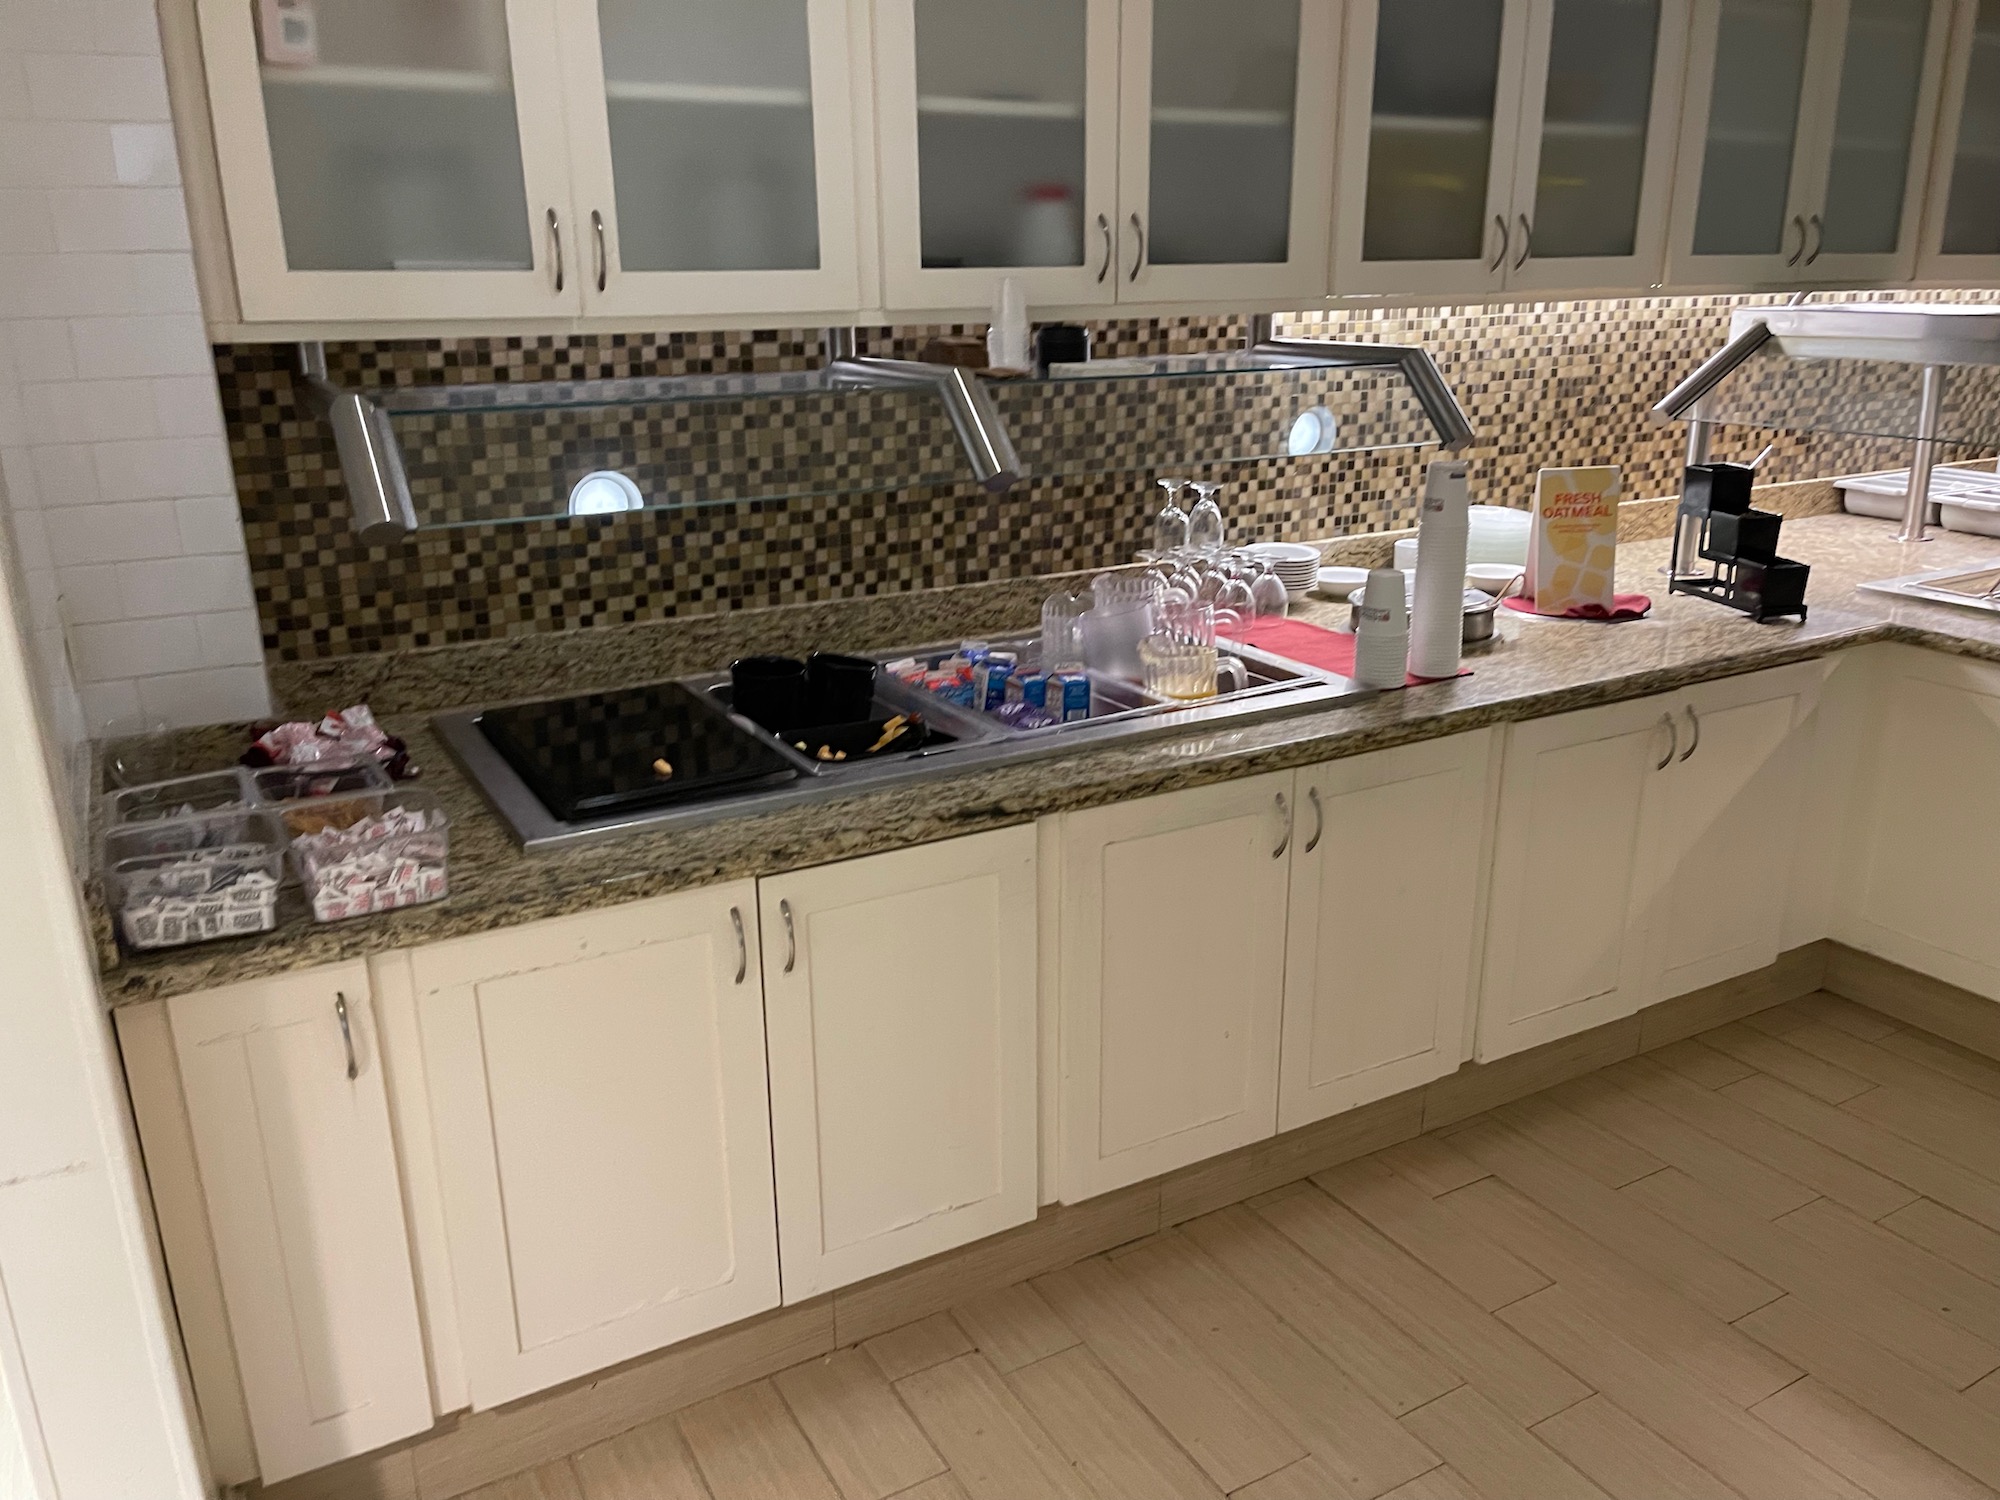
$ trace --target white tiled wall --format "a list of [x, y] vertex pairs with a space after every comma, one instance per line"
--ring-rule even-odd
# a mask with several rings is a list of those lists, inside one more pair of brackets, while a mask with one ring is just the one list
[[33, 621], [47, 676], [61, 676], [64, 643], [84, 721], [92, 731], [120, 722], [185, 724], [261, 716], [270, 708], [238, 512], [197, 291], [151, 0], [0, 0], [0, 478], [13, 505]]

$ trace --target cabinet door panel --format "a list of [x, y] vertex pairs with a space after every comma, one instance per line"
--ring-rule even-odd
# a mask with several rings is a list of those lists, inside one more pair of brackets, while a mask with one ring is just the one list
[[1335, 292], [1494, 291], [1501, 289], [1515, 238], [1513, 192], [1529, 18], [1528, 0], [1357, 0], [1349, 6], [1342, 108], [1342, 200], [1336, 218]]
[[1035, 1060], [1036, 1045], [1035, 830], [1024, 827], [811, 870], [760, 882], [784, 1298], [796, 1302], [1034, 1218], [1037, 1180]]
[[1119, 0], [880, 0], [876, 10], [883, 264], [886, 302], [891, 309], [989, 307], [1002, 276], [1018, 278], [1030, 305], [1110, 303], [1116, 296]]
[[1629, 1014], [1647, 1003], [1645, 920], [1664, 757], [1670, 752], [1672, 699], [1650, 699], [1513, 726], [1505, 753], [1479, 1026], [1478, 1056], [1486, 1061]]
[[1965, 0], [1954, 16], [1948, 53], [1940, 131], [1931, 178], [1921, 275], [1988, 286], [2000, 272], [2000, 0]]
[[1987, 852], [2000, 846], [2000, 782], [1990, 772], [2000, 754], [2000, 673], [1988, 667], [1910, 653], [1901, 653], [1886, 667], [1878, 701], [1878, 737], [1868, 774], [1866, 828], [1850, 943], [1938, 978], [2000, 1000], [2000, 924], [1995, 924]]
[[1667, 778], [1653, 923], [1659, 1000], [1762, 968], [1776, 959], [1780, 949], [1796, 825], [1810, 753], [1799, 732], [1817, 696], [1821, 676], [1817, 665], [1706, 684], [1685, 694], [1681, 711], [1681, 747]]
[[[364, 965], [358, 965], [173, 999], [168, 1010], [261, 1476], [268, 1484], [422, 1431], [433, 1418], [397, 1171]], [[356, 1076], [347, 1077], [350, 1037]]]
[[483, 1409], [776, 1305], [778, 1301], [762, 1022], [754, 947], [735, 934], [753, 916], [753, 889], [744, 883], [421, 950], [413, 960], [472, 1404]]
[[1302, 839], [1293, 860], [1278, 1128], [1291, 1129], [1350, 1107], [1405, 1090], [1455, 1070], [1462, 1059], [1464, 1026], [1473, 990], [1492, 733], [1481, 732], [1342, 762], [1299, 773]]
[[1276, 1129], [1278, 1033], [1282, 1004], [1292, 777], [1287, 773], [1067, 815], [1063, 832], [1061, 1195], [1072, 1202], [1271, 1135]]
[[1119, 214], [1123, 231], [1144, 230], [1144, 246], [1129, 242], [1118, 269], [1121, 300], [1155, 301], [1228, 296], [1318, 298], [1326, 293], [1339, 49], [1338, 0], [1252, 0], [1220, 8], [1206, 0], [1123, 0]]
[[1510, 288], [1642, 287], [1657, 283], [1663, 262], [1691, 7], [1690, 0], [1539, 0], [1530, 34], [1520, 156], [1514, 193], [1516, 231], [1524, 236], [1510, 260]]
[[804, 312], [859, 307], [848, 0], [741, 0], [725, 7], [689, 0], [667, 4], [598, 0], [565, 9], [563, 44], [587, 313], [682, 311]]
[[254, 0], [198, 0], [204, 56], [239, 299], [246, 319], [363, 319], [572, 315], [580, 309], [576, 226], [572, 224], [554, 5], [548, 0], [440, 0], [420, 8], [360, 0], [314, 8], [303, 32], [266, 31]]

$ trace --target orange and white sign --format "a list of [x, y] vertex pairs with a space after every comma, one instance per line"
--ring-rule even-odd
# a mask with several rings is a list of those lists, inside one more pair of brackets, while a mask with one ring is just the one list
[[1618, 467], [1541, 470], [1538, 478], [1525, 584], [1538, 614], [1561, 615], [1592, 605], [1609, 612], [1614, 604], [1619, 504], [1623, 477]]

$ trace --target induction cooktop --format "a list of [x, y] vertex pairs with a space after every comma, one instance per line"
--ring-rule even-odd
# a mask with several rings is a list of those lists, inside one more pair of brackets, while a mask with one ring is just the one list
[[779, 785], [796, 779], [800, 773], [775, 746], [740, 727], [706, 695], [672, 682], [489, 710], [477, 716], [477, 727], [552, 815], [569, 824], [634, 809], [669, 806]]

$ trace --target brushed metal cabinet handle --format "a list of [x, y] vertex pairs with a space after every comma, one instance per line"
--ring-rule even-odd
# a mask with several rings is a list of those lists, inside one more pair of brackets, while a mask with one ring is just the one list
[[1815, 264], [1820, 257], [1824, 248], [1825, 234], [1824, 218], [1816, 213], [1808, 221], [1814, 232], [1813, 247], [1803, 263], [1809, 267]]
[[358, 1078], [358, 1063], [348, 1013], [348, 1008], [344, 993], [336, 992], [335, 1013], [340, 1026], [346, 1059], [346, 1077], [350, 1082]]
[[748, 952], [745, 928], [741, 909], [733, 906], [730, 913], [739, 954], [739, 963], [734, 982], [738, 985], [743, 984], [747, 976]]
[[782, 973], [789, 975], [795, 970], [797, 956], [797, 942], [793, 914], [788, 900], [780, 900], [780, 912], [787, 939], [787, 956]]
[[1143, 223], [1139, 215], [1135, 211], [1130, 217], [1130, 223], [1136, 238], [1136, 250], [1134, 262], [1128, 278], [1128, 283], [1135, 283], [1146, 262], [1146, 237]]
[[1107, 215], [1100, 213], [1097, 217], [1097, 224], [1103, 239], [1103, 259], [1095, 280], [1099, 284], [1104, 284], [1111, 270], [1114, 258], [1114, 237], [1111, 223]]
[[1494, 222], [1500, 237], [1498, 250], [1494, 258], [1486, 267], [1489, 273], [1498, 271], [1507, 258], [1511, 237], [1510, 227], [1506, 218], [1501, 215], [1494, 215]]
[[1679, 738], [1677, 722], [1672, 712], [1662, 714], [1662, 722], [1670, 733], [1670, 743], [1667, 753], [1656, 766], [1656, 771], [1665, 771], [1675, 760], [1679, 746]]
[[1794, 215], [1791, 222], [1799, 235], [1799, 248], [1785, 261], [1788, 268], [1798, 267], [1804, 255], [1808, 238], [1806, 223], [1804, 216]]
[[552, 246], [554, 262], [554, 291], [559, 294], [564, 291], [566, 282], [564, 250], [558, 214], [552, 206], [547, 211], [547, 226]]
[[1275, 800], [1278, 813], [1284, 824], [1284, 829], [1279, 842], [1272, 855], [1274, 860], [1282, 859], [1290, 847], [1293, 830], [1293, 817], [1289, 801], [1283, 793], [1278, 793]]
[[1317, 788], [1313, 787], [1308, 790], [1308, 799], [1314, 814], [1314, 830], [1303, 852], [1307, 855], [1313, 854], [1321, 842], [1325, 829], [1325, 819], [1323, 806]]
[[1700, 748], [1702, 737], [1701, 721], [1695, 708], [1691, 705], [1686, 710], [1692, 733], [1691, 741], [1686, 751], [1682, 752], [1677, 759], [1683, 764], [1694, 755]]
[[1532, 225], [1526, 215], [1520, 215], [1519, 222], [1522, 233], [1522, 241], [1519, 256], [1514, 262], [1512, 269], [1516, 271], [1522, 269], [1530, 258], [1532, 253]]
[[599, 210], [593, 210], [591, 215], [596, 261], [595, 285], [598, 292], [602, 293], [606, 290], [608, 278], [608, 258], [604, 217]]

